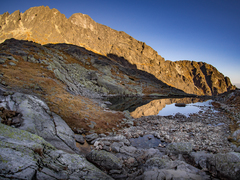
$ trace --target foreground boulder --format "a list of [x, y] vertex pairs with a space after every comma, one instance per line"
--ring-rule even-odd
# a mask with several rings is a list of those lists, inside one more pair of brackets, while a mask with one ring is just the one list
[[180, 142], [178, 143], [170, 143], [167, 147], [167, 153], [170, 154], [188, 154], [192, 151], [193, 147], [193, 144], [192, 143]]
[[155, 157], [150, 159], [146, 162], [145, 168], [146, 166], [147, 168], [145, 171], [142, 176], [142, 179], [147, 180], [151, 180], [156, 179], [160, 180], [167, 179], [185, 179], [198, 180], [196, 179], [203, 180], [210, 180], [210, 176], [205, 173], [205, 172], [198, 169], [190, 165], [183, 161], [178, 160], [172, 161], [168, 159], [164, 158]]
[[57, 149], [40, 137], [23, 130], [16, 129], [0, 123], [0, 179], [35, 179], [39, 180], [46, 179], [103, 179], [113, 179], [107, 175], [94, 166], [85, 159], [79, 155], [75, 154], [69, 154], [63, 151]]
[[105, 170], [121, 170], [122, 168], [122, 164], [120, 160], [114, 155], [106, 151], [103, 151], [93, 150], [87, 155], [87, 159], [91, 162], [97, 165], [101, 168]]
[[208, 163], [207, 166], [211, 173], [215, 174], [221, 177], [228, 179], [236, 180], [240, 179], [240, 153], [232, 152], [228, 152], [230, 153], [222, 154], [217, 154], [213, 156], [212, 156], [208, 159]]
[[0, 89], [0, 107], [10, 110], [16, 113], [22, 115], [18, 117], [22, 120], [19, 120], [18, 128], [29, 132], [37, 135], [43, 138], [54, 146], [65, 151], [72, 152], [79, 152], [76, 146], [73, 132], [61, 117], [54, 113], [50, 111], [50, 110], [46, 103], [41, 100], [35, 96], [21, 93], [10, 93], [6, 91]]

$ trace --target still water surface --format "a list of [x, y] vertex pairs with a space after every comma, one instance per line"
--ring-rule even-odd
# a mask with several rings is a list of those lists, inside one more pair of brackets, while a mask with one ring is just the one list
[[207, 107], [212, 107], [212, 103], [211, 105], [212, 100], [208, 100], [204, 102], [200, 102], [188, 104], [184, 107], [179, 107], [175, 106], [175, 102], [174, 104], [166, 105], [158, 114], [158, 115], [163, 116], [176, 115], [178, 113], [185, 115], [187, 118], [191, 114], [197, 113], [201, 111], [205, 111]]
[[[107, 100], [113, 104], [109, 105], [109, 109], [120, 111], [128, 110], [131, 114], [132, 117], [137, 118], [144, 116], [157, 115], [163, 116], [174, 115], [178, 113], [183, 114], [186, 116], [189, 116], [189, 114], [196, 113], [203, 110], [202, 106], [203, 107], [208, 107], [212, 106], [211, 103], [213, 101], [205, 98], [192, 98], [187, 97], [183, 98], [166, 98], [156, 99], [144, 97], [131, 97], [133, 98], [126, 97], [128, 98], [120, 97], [114, 97]], [[178, 107], [174, 105], [177, 103], [183, 103], [187, 105], [184, 107]]]

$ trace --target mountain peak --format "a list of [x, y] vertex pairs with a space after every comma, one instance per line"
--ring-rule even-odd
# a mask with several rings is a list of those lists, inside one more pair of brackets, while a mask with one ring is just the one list
[[224, 76], [220, 73], [212, 68], [207, 68], [199, 63], [191, 63], [191, 61], [182, 62], [182, 61], [173, 62], [167, 61], [159, 55], [156, 51], [146, 44], [135, 39], [124, 32], [114, 30], [107, 26], [97, 23], [90, 16], [79, 13], [74, 14], [68, 19], [56, 9], [51, 9], [47, 6], [42, 6], [38, 7], [33, 7], [23, 13], [16, 11], [10, 15], [7, 12], [0, 16], [0, 42], [10, 38], [14, 38], [22, 40], [30, 40], [41, 44], [56, 43], [67, 43], [81, 46], [102, 54], [106, 56], [111, 55], [116, 55], [113, 57], [122, 57], [140, 70], [153, 74], [155, 77], [171, 86], [182, 90], [187, 93], [201, 95], [209, 95], [218, 94], [234, 88], [230, 82], [226, 81]]
[[88, 28], [92, 31], [94, 31], [94, 26], [96, 26], [96, 22], [89, 16], [85, 14], [80, 13], [77, 13], [73, 14], [70, 18], [69, 16], [69, 21], [73, 24], [79, 27], [88, 29]]

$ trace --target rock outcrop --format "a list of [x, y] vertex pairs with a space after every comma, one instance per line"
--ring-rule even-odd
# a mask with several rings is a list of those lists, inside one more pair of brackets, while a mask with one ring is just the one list
[[47, 142], [41, 137], [26, 131], [14, 128], [4, 125], [0, 123], [0, 179], [67, 179], [104, 179], [108, 180], [112, 178], [101, 171], [89, 162], [84, 158], [79, 155], [75, 154], [70, 154], [63, 151], [57, 149]]
[[187, 93], [201, 95], [214, 95], [222, 93], [235, 88], [231, 83], [229, 78], [225, 77], [212, 66], [206, 63], [190, 61], [175, 61], [177, 62], [166, 61], [154, 50], [143, 42], [140, 42], [124, 32], [111, 29], [111, 28], [97, 23], [87, 15], [79, 13], [73, 15], [68, 19], [56, 9], [51, 9], [48, 7], [40, 6], [42, 7], [33, 7], [23, 13], [16, 11], [11, 14], [7, 13], [7, 12], [0, 16], [0, 42], [10, 38], [29, 40], [42, 44], [53, 43], [68, 43], [73, 44], [91, 49], [103, 55], [108, 56], [124, 65], [125, 61], [122, 61], [121, 57], [128, 61], [127, 65], [132, 68], [134, 67], [152, 74], [157, 78], [171, 86], [182, 90]]
[[[46, 103], [34, 96], [20, 93], [14, 93], [6, 94], [6, 92], [0, 89], [0, 107], [4, 108], [13, 112], [15, 112], [21, 116], [17, 116], [20, 119], [17, 128], [24, 130], [37, 135], [43, 138], [51, 144], [57, 148], [73, 153], [79, 151], [76, 146], [73, 132], [62, 118], [56, 114], [50, 111], [50, 110]], [[15, 124], [11, 126], [16, 127]]]

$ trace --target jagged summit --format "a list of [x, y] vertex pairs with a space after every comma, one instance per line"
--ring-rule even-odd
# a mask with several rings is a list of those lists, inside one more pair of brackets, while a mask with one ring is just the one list
[[81, 46], [106, 56], [111, 55], [124, 58], [131, 64], [135, 66], [140, 70], [153, 74], [155, 77], [169, 85], [182, 90], [187, 93], [201, 95], [214, 95], [222, 93], [234, 88], [231, 83], [229, 78], [225, 77], [212, 66], [206, 63], [190, 61], [179, 61], [175, 62], [167, 61], [159, 55], [156, 51], [146, 44], [135, 39], [124, 32], [114, 30], [107, 26], [98, 23], [93, 20], [87, 15], [79, 13], [74, 14], [68, 19], [56, 9], [51, 9], [48, 7], [41, 6], [31, 8], [23, 13], [16, 11], [12, 14], [6, 13], [0, 16], [0, 43], [7, 39], [12, 38], [34, 41], [41, 44], [56, 43], [66, 43]]

